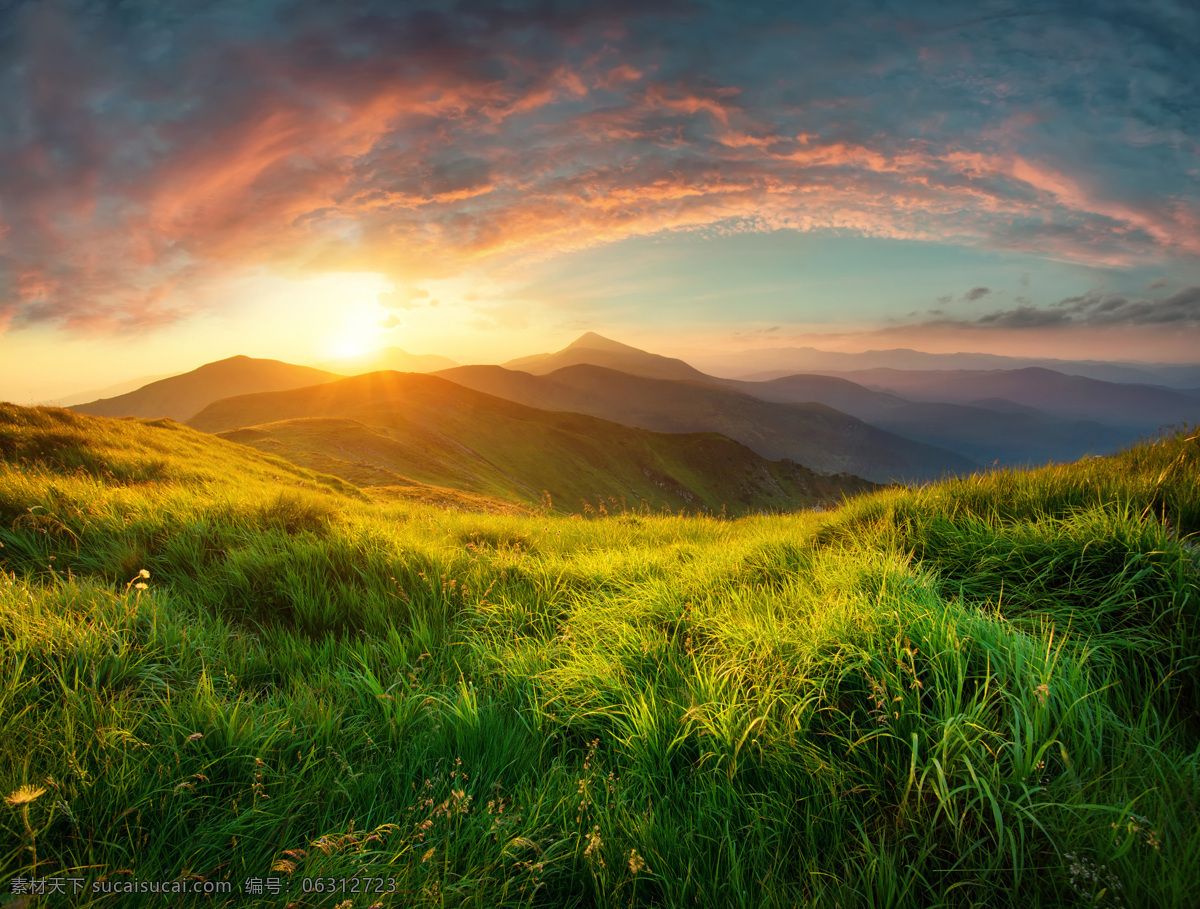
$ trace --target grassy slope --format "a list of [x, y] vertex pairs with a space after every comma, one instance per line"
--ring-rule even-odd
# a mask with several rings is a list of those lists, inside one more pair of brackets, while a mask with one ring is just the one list
[[[627, 514], [600, 519], [474, 514], [368, 501], [355, 489], [171, 424], [108, 423], [6, 407], [0, 417], [0, 561], [0, 792], [31, 798], [0, 805], [0, 877], [77, 876], [89, 881], [178, 876], [211, 883], [277, 876], [292, 890], [257, 903], [338, 906], [349, 894], [303, 894], [303, 879], [373, 875], [396, 881], [397, 893], [350, 905], [1091, 906], [1189, 906], [1200, 886], [1196, 551], [1179, 538], [1200, 531], [1200, 436], [1036, 473], [1007, 473], [861, 498], [834, 513], [723, 520]], [[75, 905], [162, 905], [162, 896], [103, 898], [80, 895]], [[179, 897], [177, 905], [246, 905], [240, 897]]]
[[366, 486], [392, 482], [400, 477], [538, 504], [546, 491], [556, 506], [579, 510], [645, 502], [653, 510], [775, 510], [835, 501], [868, 485], [854, 478], [820, 477], [799, 466], [769, 462], [739, 444], [711, 433], [665, 434], [636, 429], [574, 413], [551, 413], [481, 394], [437, 377], [384, 372], [294, 391], [235, 397], [211, 405], [189, 422], [193, 426], [262, 448]]

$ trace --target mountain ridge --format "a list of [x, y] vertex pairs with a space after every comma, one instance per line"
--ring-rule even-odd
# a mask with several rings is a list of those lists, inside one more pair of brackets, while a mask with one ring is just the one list
[[715, 375], [747, 381], [763, 381], [799, 373], [837, 374], [864, 369], [889, 368], [906, 370], [1017, 369], [1034, 366], [1051, 369], [1069, 375], [1078, 375], [1118, 383], [1166, 384], [1170, 387], [1189, 387], [1200, 384], [1200, 363], [1161, 363], [1019, 357], [973, 352], [933, 353], [905, 348], [875, 349], [859, 352], [829, 351], [811, 347], [753, 348], [732, 354], [700, 356], [695, 361]]
[[827, 406], [770, 402], [709, 381], [694, 382], [633, 375], [598, 365], [581, 362], [542, 377], [497, 366], [460, 367], [435, 374], [473, 389], [542, 409], [581, 412], [623, 424], [663, 432], [716, 431], [771, 459], [788, 458], [825, 473], [847, 472], [879, 482], [929, 479], [942, 474], [975, 470], [980, 465], [963, 456], [889, 433]]
[[128, 416], [148, 419], [169, 418], [185, 422], [205, 407], [217, 400], [248, 391], [275, 391], [312, 385], [341, 378], [333, 373], [270, 359], [261, 359], [239, 355], [209, 363], [188, 372], [156, 381], [123, 395], [68, 407], [75, 412], [95, 416], [124, 417]]
[[584, 364], [600, 366], [640, 377], [707, 381], [709, 377], [682, 360], [651, 353], [607, 338], [592, 332], [586, 332], [566, 347], [554, 353], [533, 355], [504, 362], [503, 368], [525, 372], [535, 375], [545, 375], [565, 367]]
[[1037, 408], [998, 398], [950, 403], [916, 400], [856, 383], [842, 377], [822, 374], [801, 374], [763, 382], [723, 380], [725, 384], [765, 400], [784, 402], [819, 401], [890, 432], [955, 452], [982, 463], [1014, 466], [1076, 459], [1085, 455], [1114, 451], [1130, 441], [1129, 433], [1093, 420], [1068, 419], [1046, 413]]
[[384, 370], [425, 373], [461, 365], [450, 358], [435, 354], [413, 354], [398, 347], [391, 346], [371, 351], [357, 356], [337, 358], [316, 364], [315, 368], [347, 376], [355, 375]]
[[945, 403], [961, 403], [980, 398], [998, 398], [1037, 409], [1059, 419], [1092, 420], [1132, 432], [1152, 432], [1163, 426], [1200, 418], [1200, 407], [1192, 396], [1184, 392], [1152, 385], [1107, 382], [1084, 376], [1068, 375], [1042, 367], [1028, 367], [1018, 370], [965, 370], [945, 371], [877, 369], [834, 374], [839, 377], [911, 399]]
[[437, 376], [392, 372], [377, 372], [310, 387], [226, 398], [208, 406], [187, 423], [193, 428], [249, 443], [300, 464], [356, 483], [388, 485], [411, 480], [537, 504], [545, 490], [554, 502], [587, 502], [595, 509], [610, 499], [658, 503], [675, 510], [786, 510], [835, 501], [842, 495], [874, 486], [858, 477], [822, 477], [800, 464], [767, 459], [745, 446], [714, 432], [667, 434], [626, 426], [583, 414], [540, 410], [479, 392]]

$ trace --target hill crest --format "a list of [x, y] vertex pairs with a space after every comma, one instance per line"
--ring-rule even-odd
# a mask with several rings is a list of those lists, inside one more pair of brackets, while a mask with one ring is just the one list
[[214, 401], [239, 394], [284, 390], [325, 383], [343, 377], [320, 369], [292, 364], [277, 360], [236, 355], [225, 359], [205, 364], [189, 372], [156, 381], [126, 394], [69, 407], [75, 412], [94, 416], [133, 417], [147, 419], [170, 418], [184, 423]]
[[711, 378], [680, 359], [663, 356], [621, 343], [592, 332], [587, 332], [566, 347], [554, 353], [534, 355], [515, 359], [502, 364], [503, 368], [538, 375], [546, 375], [562, 368], [579, 365], [597, 366], [640, 377], [703, 382], [712, 382]]
[[750, 448], [715, 432], [672, 433], [654, 432], [579, 413], [546, 411], [487, 394], [437, 376], [392, 372], [377, 372], [307, 388], [232, 397], [212, 404], [188, 422], [194, 428], [252, 442], [253, 446], [362, 486], [412, 481], [538, 504], [545, 490], [555, 503], [620, 499], [679, 510], [785, 510], [837, 501], [842, 495], [870, 488], [873, 484], [850, 476], [824, 477], [797, 463], [766, 459]]

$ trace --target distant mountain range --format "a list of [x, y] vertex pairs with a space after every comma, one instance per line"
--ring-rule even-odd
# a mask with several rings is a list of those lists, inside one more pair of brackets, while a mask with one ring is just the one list
[[929, 479], [949, 473], [969, 473], [980, 466], [960, 455], [897, 436], [821, 404], [773, 403], [715, 383], [700, 373], [705, 382], [649, 378], [581, 362], [540, 377], [495, 366], [460, 367], [436, 373], [461, 385], [541, 409], [585, 413], [628, 425], [665, 432], [716, 431], [771, 459], [788, 458], [825, 473], [848, 472], [879, 482]]
[[1147, 385], [1105, 382], [1083, 376], [1067, 375], [1043, 368], [1032, 367], [1015, 370], [911, 370], [879, 369], [844, 372], [840, 376], [855, 383], [915, 400], [991, 406], [1013, 404], [1034, 408], [1059, 419], [1098, 421], [1127, 433], [1152, 433], [1162, 427], [1187, 421], [1194, 423], [1200, 420], [1200, 402], [1187, 392]]
[[732, 511], [787, 509], [833, 501], [873, 485], [853, 477], [821, 477], [801, 465], [768, 461], [744, 446], [715, 433], [670, 434], [650, 432], [575, 413], [552, 413], [482, 394], [439, 377], [391, 372], [379, 372], [307, 388], [232, 397], [213, 403], [187, 422], [193, 427], [282, 456], [302, 466], [338, 476], [360, 486], [406, 485], [411, 480], [537, 503], [548, 493], [552, 502], [571, 510], [636, 507], [644, 500], [654, 508]]
[[[173, 417], [362, 485], [378, 487], [434, 486], [536, 502], [543, 489], [567, 501], [612, 495], [659, 500], [670, 507], [774, 509], [833, 499], [864, 482], [827, 475], [848, 473], [872, 482], [919, 481], [981, 469], [980, 465], [1042, 463], [1113, 451], [1165, 425], [1200, 422], [1200, 391], [1134, 382], [1113, 382], [1031, 366], [1014, 369], [874, 369], [797, 374], [757, 381], [714, 377], [674, 358], [664, 357], [588, 332], [560, 351], [512, 360], [504, 366], [453, 366], [422, 377], [411, 372], [454, 362], [390, 348], [357, 360], [325, 364], [345, 371], [385, 364], [406, 366], [410, 371], [372, 371], [348, 381], [334, 371], [238, 356], [71, 409], [96, 416]], [[936, 356], [909, 351], [872, 352], [908, 362]], [[857, 355], [829, 354], [823, 362], [852, 362]]]
[[453, 367], [459, 364], [449, 358], [438, 355], [415, 355], [396, 347], [390, 347], [357, 356], [342, 358], [316, 364], [316, 368], [347, 376], [357, 375], [384, 370], [424, 373]]
[[[570, 390], [495, 372], [500, 367], [468, 367], [436, 373], [477, 389], [535, 406], [584, 412], [633, 425], [665, 431], [716, 429], [770, 457], [791, 457], [821, 469], [833, 469], [833, 458], [844, 453], [840, 447], [829, 448], [827, 438], [805, 434], [790, 414], [792, 429], [780, 432], [775, 420], [781, 414], [725, 397], [719, 405], [693, 386], [720, 387], [776, 404], [821, 404], [868, 423], [875, 428], [939, 449], [941, 459], [904, 449], [902, 444], [889, 440], [886, 447], [907, 458], [908, 474], [896, 473], [896, 458], [855, 463], [851, 471], [874, 479], [934, 477], [948, 469], [960, 472], [991, 464], [1020, 465], [1073, 460], [1086, 454], [1115, 451], [1151, 428], [1135, 422], [1149, 412], [1136, 405], [1126, 421], [1107, 424], [1095, 419], [1044, 412], [1036, 407], [1000, 398], [997, 391], [988, 400], [983, 388], [967, 402], [912, 401], [901, 393], [887, 393], [832, 375], [798, 375], [758, 382], [719, 379], [695, 370], [682, 361], [661, 357], [587, 333], [560, 352], [509, 362], [509, 371], [519, 366]], [[645, 385], [638, 387], [581, 375], [570, 381], [562, 364], [602, 363], [622, 373], [644, 377], [671, 378], [692, 384], [687, 390]], [[1178, 416], [1190, 412], [1180, 395], [1166, 391], [1159, 409]], [[1107, 382], [1089, 386], [1097, 400], [1112, 401]], [[971, 463], [949, 467], [944, 457], [948, 451]], [[950, 373], [928, 372], [934, 387], [939, 376], [949, 382]]]
[[972, 400], [970, 404], [918, 401], [858, 384], [841, 377], [820, 375], [797, 375], [763, 382], [742, 382], [727, 379], [725, 384], [764, 400], [788, 403], [818, 401], [885, 430], [958, 453], [981, 464], [1022, 465], [1074, 460], [1088, 453], [1100, 454], [1115, 451], [1132, 440], [1128, 431], [1092, 420], [1064, 419], [1033, 407], [1002, 399]]
[[760, 381], [801, 373], [838, 373], [874, 369], [917, 370], [1013, 370], [1034, 367], [1116, 383], [1159, 384], [1179, 388], [1193, 388], [1200, 385], [1200, 364], [1140, 363], [1122, 363], [1013, 357], [979, 353], [931, 353], [903, 348], [850, 353], [821, 350], [809, 347], [786, 347], [747, 350], [726, 354], [716, 354], [697, 358], [698, 365], [714, 375]]
[[635, 376], [674, 380], [708, 382], [711, 378], [681, 360], [662, 356], [611, 340], [592, 332], [587, 332], [567, 347], [555, 353], [528, 356], [506, 362], [502, 368], [537, 375], [546, 375], [569, 366], [586, 365], [604, 367]]

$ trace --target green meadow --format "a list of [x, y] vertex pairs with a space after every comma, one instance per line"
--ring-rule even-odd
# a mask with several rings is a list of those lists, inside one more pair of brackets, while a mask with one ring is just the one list
[[[579, 515], [515, 506], [507, 511], [449, 494], [436, 506], [359, 487], [169, 421], [110, 420], [0, 404], [0, 905], [659, 907], [1195, 906], [1200, 889], [1200, 521], [1200, 435], [1181, 433], [1103, 459], [864, 494], [832, 511], [769, 515], [695, 515], [611, 503]], [[121, 892], [149, 881], [174, 881], [170, 895]], [[58, 879], [72, 896], [27, 895]]]

